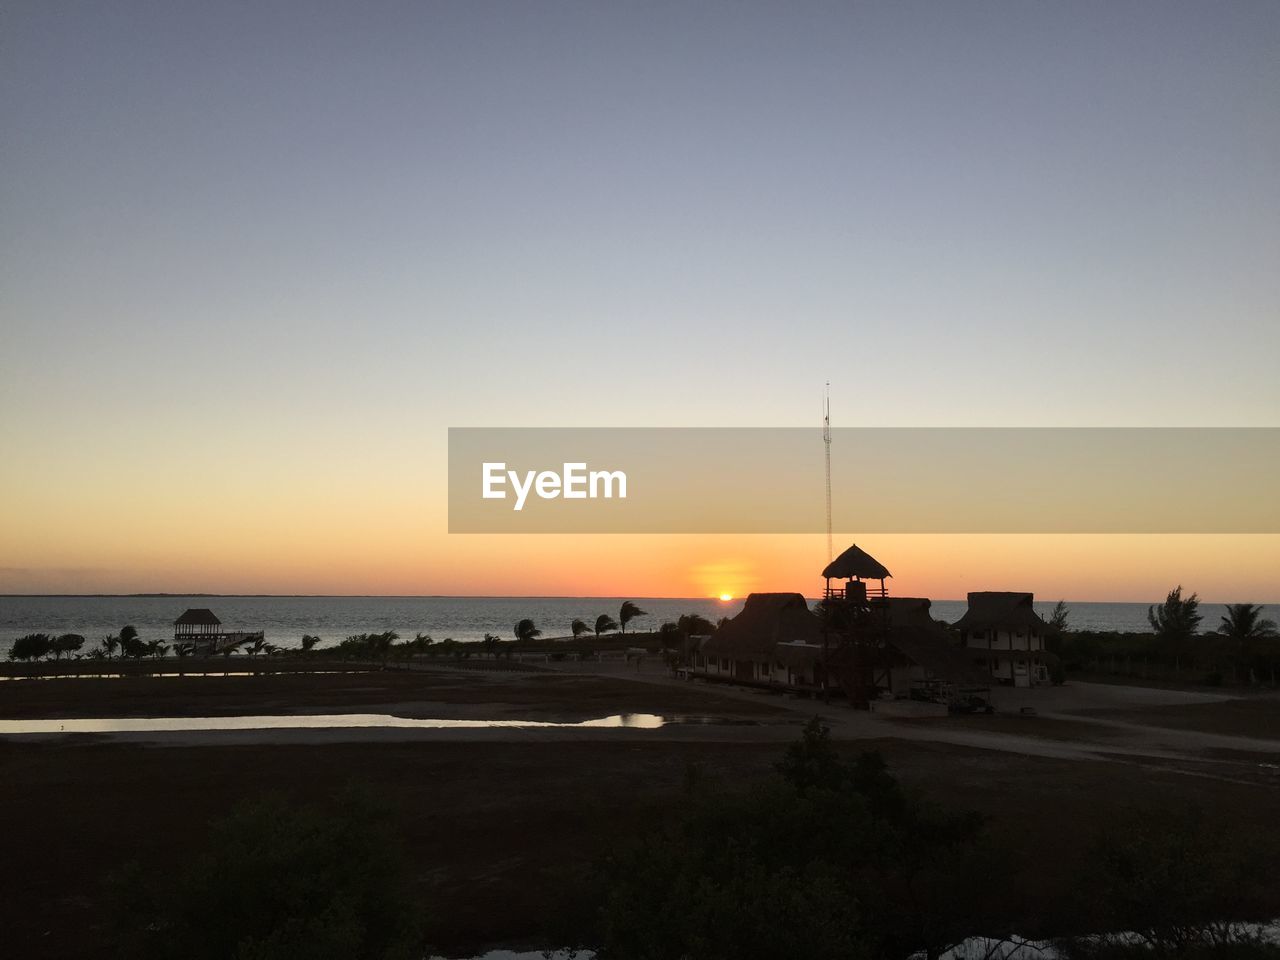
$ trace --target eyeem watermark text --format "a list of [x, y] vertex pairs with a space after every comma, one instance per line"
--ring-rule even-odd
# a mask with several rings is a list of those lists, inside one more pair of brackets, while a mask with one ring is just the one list
[[514, 493], [514, 511], [521, 511], [531, 491], [543, 500], [566, 499], [627, 499], [627, 478], [625, 472], [616, 470], [588, 471], [586, 462], [565, 462], [561, 473], [551, 470], [521, 472], [507, 469], [506, 462], [484, 462], [482, 466], [482, 498], [487, 499], [506, 499], [508, 483]]

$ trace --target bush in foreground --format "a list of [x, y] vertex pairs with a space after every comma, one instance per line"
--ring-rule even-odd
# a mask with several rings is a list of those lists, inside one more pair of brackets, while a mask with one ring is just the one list
[[393, 960], [417, 956], [418, 928], [407, 890], [405, 870], [384, 811], [360, 793], [348, 793], [332, 807], [292, 805], [276, 795], [243, 804], [214, 826], [208, 848], [174, 879], [147, 879], [135, 865], [122, 870], [111, 882], [118, 956], [156, 960]]
[[699, 793], [695, 787], [677, 820], [604, 864], [601, 889], [605, 890], [598, 941], [602, 957], [632, 960], [746, 960], [790, 956], [814, 958], [906, 957], [919, 950], [932, 958], [987, 924], [987, 906], [997, 898], [999, 879], [988, 853], [981, 820], [974, 814], [947, 812], [906, 794], [889, 774], [879, 754], [869, 753], [849, 762], [836, 752], [827, 732], [815, 718], [778, 766], [777, 776], [757, 790], [744, 793]]

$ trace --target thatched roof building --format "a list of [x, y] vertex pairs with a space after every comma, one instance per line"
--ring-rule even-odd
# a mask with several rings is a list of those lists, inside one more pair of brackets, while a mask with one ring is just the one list
[[1029, 632], [1033, 630], [1042, 633], [1048, 626], [1034, 610], [1033, 593], [1015, 592], [969, 592], [968, 597], [968, 610], [954, 626], [958, 630], [967, 633], [996, 630]]
[[220, 620], [209, 608], [190, 608], [174, 621], [175, 626], [217, 626], [221, 624]]
[[708, 656], [753, 660], [770, 660], [778, 644], [786, 642], [816, 644], [822, 644], [821, 622], [810, 610], [804, 597], [798, 593], [752, 593], [747, 598], [742, 611], [727, 621], [703, 644], [701, 652]]

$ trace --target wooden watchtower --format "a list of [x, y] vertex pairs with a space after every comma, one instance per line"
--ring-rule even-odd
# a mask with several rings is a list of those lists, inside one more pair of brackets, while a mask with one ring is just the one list
[[886, 581], [893, 576], [883, 564], [854, 544], [825, 567], [822, 574], [825, 582], [822, 605], [824, 660], [831, 675], [855, 706], [866, 706], [878, 685], [888, 682], [889, 660], [885, 653], [889, 630], [889, 599]]

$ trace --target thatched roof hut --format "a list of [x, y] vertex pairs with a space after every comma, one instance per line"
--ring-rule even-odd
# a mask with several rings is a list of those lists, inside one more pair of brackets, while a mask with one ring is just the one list
[[822, 644], [822, 630], [820, 621], [810, 610], [804, 597], [798, 593], [752, 593], [747, 597], [742, 612], [724, 623], [703, 645], [701, 652], [708, 656], [748, 660], [770, 660], [777, 645], [784, 642]]
[[954, 626], [958, 630], [971, 633], [994, 629], [1010, 631], [1044, 631], [1048, 625], [1034, 610], [1033, 593], [1015, 592], [987, 592], [969, 592], [967, 611]]
[[221, 624], [220, 620], [209, 608], [189, 608], [178, 618], [174, 622], [175, 626], [217, 626]]
[[892, 574], [880, 562], [857, 546], [853, 544], [824, 568], [822, 575], [825, 579], [861, 579], [880, 580], [891, 578]]
[[904, 597], [887, 598], [888, 624], [891, 629], [917, 628], [926, 630], [944, 639], [946, 638], [946, 630], [944, 624], [934, 619], [931, 614], [931, 601], [926, 598]]

